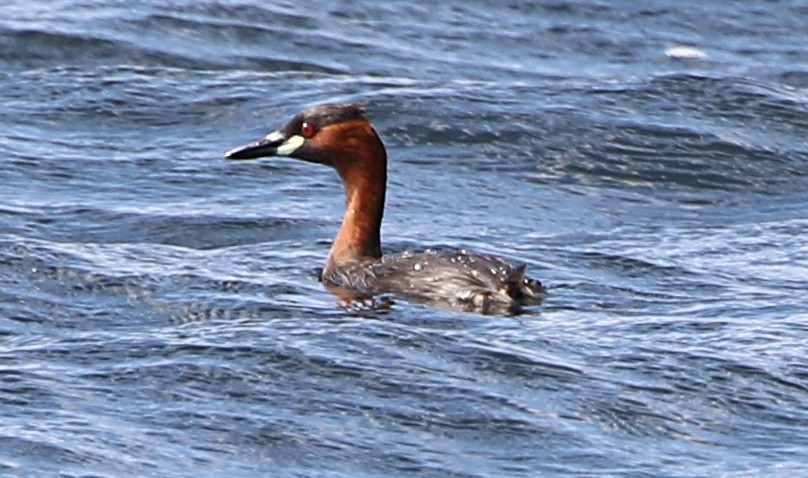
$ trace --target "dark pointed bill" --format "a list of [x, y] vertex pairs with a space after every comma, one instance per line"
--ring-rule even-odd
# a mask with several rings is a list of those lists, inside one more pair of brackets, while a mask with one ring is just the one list
[[280, 131], [275, 131], [256, 141], [233, 149], [224, 154], [227, 159], [240, 160], [253, 159], [261, 157], [283, 154], [278, 150], [288, 141]]

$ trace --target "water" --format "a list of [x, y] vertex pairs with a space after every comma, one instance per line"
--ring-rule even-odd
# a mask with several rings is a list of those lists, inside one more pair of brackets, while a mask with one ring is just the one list
[[[659, 1], [640, 2], [341, 2], [106, 2], [6, 0], [0, 7], [0, 342], [0, 476], [618, 476], [633, 477], [800, 476], [808, 472], [808, 40], [808, 8], [800, 1], [719, 3]], [[369, 114], [387, 145], [392, 163], [383, 238], [387, 252], [434, 247], [463, 247], [522, 260], [551, 290], [543, 306], [517, 317], [482, 316], [400, 303], [387, 312], [357, 314], [339, 308], [315, 278], [342, 215], [342, 191], [332, 170], [286, 160], [229, 164], [222, 153], [281, 124], [288, 116], [313, 103], [368, 100]]]

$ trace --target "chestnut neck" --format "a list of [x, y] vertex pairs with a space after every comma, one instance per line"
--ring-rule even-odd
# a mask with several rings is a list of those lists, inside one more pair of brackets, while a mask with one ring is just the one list
[[352, 134], [344, 141], [342, 153], [333, 159], [333, 165], [342, 180], [346, 196], [346, 206], [342, 224], [332, 245], [325, 268], [324, 273], [354, 264], [378, 260], [382, 257], [381, 246], [380, 229], [384, 208], [386, 189], [387, 159], [385, 149], [377, 134], [369, 124], [364, 121], [352, 128], [357, 134]]

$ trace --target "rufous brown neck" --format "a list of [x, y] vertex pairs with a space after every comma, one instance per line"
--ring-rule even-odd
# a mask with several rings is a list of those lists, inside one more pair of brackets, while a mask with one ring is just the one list
[[380, 228], [383, 215], [386, 189], [387, 159], [384, 147], [374, 129], [366, 121], [360, 121], [350, 129], [357, 134], [352, 134], [345, 138], [341, 148], [342, 153], [333, 159], [333, 165], [341, 177], [346, 195], [346, 206], [342, 224], [330, 250], [324, 273], [353, 264], [377, 260], [381, 258]]

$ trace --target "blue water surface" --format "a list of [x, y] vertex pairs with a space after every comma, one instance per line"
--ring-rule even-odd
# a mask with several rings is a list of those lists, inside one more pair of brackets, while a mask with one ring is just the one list
[[[136, 477], [274, 476], [293, 477], [434, 476], [793, 477], [808, 474], [808, 28], [806, 2], [581, 1], [515, 2], [342, 2], [5, 0], [0, 7], [0, 451], [0, 476]], [[280, 159], [243, 163], [225, 162], [223, 152], [271, 131], [306, 105], [362, 100], [390, 155], [387, 207], [382, 231], [385, 252], [460, 247], [521, 261], [550, 288], [545, 304], [514, 317], [484, 316], [397, 302], [389, 311], [342, 310], [316, 278], [342, 216], [343, 194], [336, 174], [324, 167]]]

